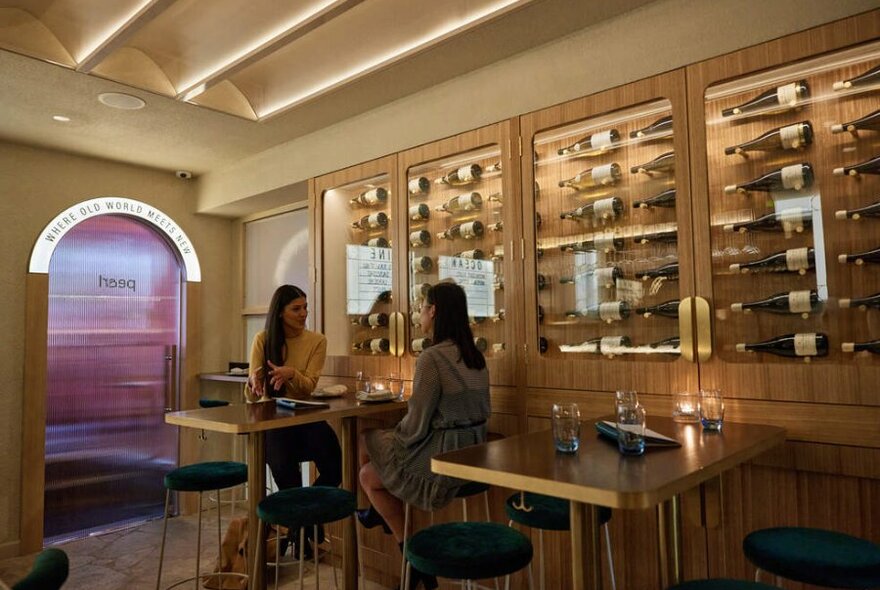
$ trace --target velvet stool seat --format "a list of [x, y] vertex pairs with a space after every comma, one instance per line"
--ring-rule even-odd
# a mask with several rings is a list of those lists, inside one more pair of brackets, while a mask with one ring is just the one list
[[[318, 536], [317, 527], [354, 516], [357, 505], [356, 495], [346, 490], [333, 487], [313, 486], [300, 488], [290, 488], [274, 493], [262, 500], [258, 506], [257, 514], [262, 524], [278, 525], [300, 531], [299, 579], [301, 589], [304, 583], [304, 570], [305, 528], [311, 526], [314, 531], [314, 539]], [[275, 588], [278, 588], [280, 553], [280, 543], [276, 543], [275, 570]], [[257, 547], [257, 559], [260, 560], [260, 552], [265, 548], [264, 535], [264, 527], [260, 526], [260, 537]], [[315, 588], [319, 589], [318, 562], [318, 551], [314, 550], [315, 576]]]
[[860, 589], [880, 588], [880, 546], [869, 541], [831, 530], [797, 527], [778, 527], [755, 531], [746, 536], [743, 542], [744, 555], [757, 567], [756, 582], [762, 569], [778, 577], [819, 586]]
[[727, 579], [709, 579], [707, 580], [698, 580], [681, 583], [669, 588], [668, 590], [778, 590], [776, 587], [756, 582]]
[[[181, 467], [174, 470], [165, 475], [166, 498], [163, 525], [163, 532], [159, 560], [159, 568], [156, 586], [157, 590], [161, 587], [162, 570], [167, 532], [168, 515], [172, 491], [198, 492], [198, 521], [195, 576], [175, 583], [168, 588], [210, 575], [214, 576], [246, 578], [246, 575], [228, 572], [205, 574], [199, 574], [202, 520], [202, 499], [204, 491], [215, 491], [219, 495], [220, 490], [240, 485], [246, 482], [248, 475], [247, 466], [243, 463], [227, 461], [205, 462]], [[218, 556], [221, 552], [222, 535], [220, 503], [217, 502], [217, 512]]]
[[412, 567], [426, 574], [449, 579], [471, 580], [505, 576], [529, 566], [533, 555], [532, 545], [527, 536], [514, 529], [494, 522], [458, 522], [430, 526], [414, 534], [406, 545], [407, 580]]
[[[544, 577], [544, 564], [543, 531], [570, 531], [570, 503], [566, 500], [545, 495], [527, 492], [521, 492], [512, 495], [506, 499], [505, 508], [510, 527], [514, 523], [538, 530], [539, 580], [539, 588], [543, 590], [545, 582]], [[599, 507], [599, 524], [604, 528], [606, 551], [612, 588], [616, 590], [616, 583], [611, 546], [610, 533], [607, 525], [611, 518], [612, 512], [610, 508], [604, 507]]]
[[55, 548], [49, 548], [42, 551], [37, 557], [30, 572], [22, 579], [12, 586], [12, 590], [57, 590], [61, 588], [69, 575], [69, 559], [63, 550]]

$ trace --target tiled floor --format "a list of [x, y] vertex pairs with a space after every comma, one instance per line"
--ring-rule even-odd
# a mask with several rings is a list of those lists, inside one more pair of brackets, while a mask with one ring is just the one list
[[[163, 520], [156, 520], [131, 528], [58, 545], [69, 555], [71, 570], [64, 590], [134, 590], [155, 588]], [[168, 526], [168, 537], [163, 575], [163, 587], [194, 574], [194, 549], [196, 544], [197, 518], [193, 516], [170, 519]], [[217, 557], [216, 509], [204, 512], [202, 536], [202, 572], [210, 572]], [[36, 555], [29, 555], [0, 562], [0, 579], [10, 585], [21, 578], [29, 571]], [[280, 587], [287, 589], [298, 588], [298, 567], [286, 567], [282, 572]], [[333, 588], [333, 576], [331, 567], [322, 564], [319, 569], [321, 574], [320, 587], [329, 589]], [[314, 589], [314, 579], [311, 566], [306, 568], [306, 587]], [[380, 586], [367, 581], [365, 590], [382, 590]], [[229, 509], [223, 508], [223, 528], [229, 520]], [[180, 588], [195, 588], [192, 583]], [[272, 580], [270, 573], [270, 589]]]

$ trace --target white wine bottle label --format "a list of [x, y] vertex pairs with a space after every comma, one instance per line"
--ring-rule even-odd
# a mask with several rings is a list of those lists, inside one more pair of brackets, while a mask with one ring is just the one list
[[506, 349], [506, 344], [502, 342], [500, 343], [493, 343], [492, 345], [492, 349], [493, 353], [497, 354], [505, 351]]
[[794, 344], [795, 354], [798, 356], [817, 356], [818, 353], [816, 345], [816, 333], [803, 333], [794, 335]]
[[461, 237], [465, 239], [472, 239], [477, 237], [477, 233], [476, 226], [477, 222], [469, 222], [461, 225], [460, 230]]
[[785, 149], [795, 149], [801, 146], [803, 142], [803, 125], [799, 123], [792, 125], [783, 127], [779, 130], [782, 147]]
[[415, 327], [417, 327], [421, 325], [421, 315], [420, 311], [415, 311], [411, 313], [411, 324]]
[[427, 245], [430, 239], [430, 234], [429, 234], [423, 230], [418, 230], [410, 233], [409, 238], [410, 243], [413, 247]]
[[601, 150], [606, 149], [612, 146], [613, 142], [611, 130], [609, 130], [602, 132], [593, 134], [590, 140], [591, 148], [595, 150]]
[[421, 283], [413, 286], [411, 292], [412, 300], [417, 301], [425, 297], [428, 291], [431, 287], [431, 285], [427, 283]]
[[613, 163], [595, 167], [591, 171], [591, 177], [594, 185], [599, 185], [607, 184], [614, 181], [613, 168]]
[[418, 273], [425, 272], [429, 272], [433, 265], [432, 260], [428, 257], [418, 257], [413, 259], [412, 264], [412, 268], [413, 272]]
[[780, 106], [794, 106], [797, 102], [798, 99], [797, 94], [797, 83], [791, 83], [777, 88], [777, 99]]
[[[504, 245], [496, 245], [493, 249], [492, 260], [503, 260], [504, 256]], [[491, 231], [491, 225], [490, 228]]]
[[803, 230], [804, 211], [800, 208], [789, 208], [779, 212], [779, 220], [782, 222], [784, 230], [787, 232], [793, 229], [799, 232]]
[[374, 213], [376, 214], [369, 215], [367, 219], [367, 225], [372, 228], [379, 227], [381, 224], [380, 220], [382, 213]]
[[608, 322], [620, 320], [622, 319], [620, 312], [620, 303], [616, 301], [612, 302], [599, 303], [599, 318], [604, 321]]
[[602, 268], [599, 268], [595, 270], [594, 274], [599, 284], [600, 284], [607, 288], [614, 286], [614, 275], [615, 267], [606, 267]]
[[793, 313], [808, 313], [812, 311], [811, 298], [811, 292], [808, 290], [803, 290], [799, 291], [791, 291], [788, 296], [789, 310]]
[[423, 352], [425, 348], [429, 347], [431, 343], [430, 338], [421, 338], [412, 340], [412, 350], [415, 352]]
[[793, 272], [807, 269], [809, 266], [808, 253], [808, 248], [800, 248], [787, 250], [785, 254], [786, 258], [786, 269]]
[[409, 194], [413, 196], [423, 194], [427, 192], [424, 187], [427, 183], [425, 179], [421, 178], [412, 178], [408, 183], [408, 190]]
[[382, 352], [382, 339], [374, 339], [370, 341], [370, 350], [374, 353], [378, 353]]
[[607, 336], [600, 339], [599, 347], [601, 352], [605, 354], [614, 354], [622, 352], [624, 348], [624, 344], [623, 337], [619, 336]]
[[[457, 199], [458, 209], [469, 212], [481, 206], [482, 202], [482, 199], [480, 194], [476, 192], [472, 192], [460, 196], [455, 199]], [[456, 206], [451, 209], [456, 209]]]
[[615, 217], [614, 204], [614, 197], [597, 200], [593, 204], [593, 212], [595, 217], [606, 219]]
[[429, 212], [430, 210], [427, 205], [421, 204], [420, 205], [416, 205], [409, 208], [409, 216], [411, 220], [416, 221], [426, 219], [429, 217]]
[[382, 197], [387, 196], [384, 189], [380, 189], [376, 188], [378, 189], [373, 189], [366, 192], [361, 195], [361, 199], [363, 203], [370, 205], [374, 205], [378, 203], [383, 200]]
[[596, 235], [594, 239], [595, 249], [602, 251], [611, 251], [616, 250], [614, 243], [614, 234], [610, 232]]
[[475, 180], [471, 165], [467, 165], [460, 168], [456, 171], [456, 175], [458, 176], [459, 182], [464, 183], [471, 182]]
[[805, 184], [803, 173], [803, 168], [801, 164], [795, 164], [797, 165], [788, 166], [781, 168], [781, 174], [782, 184], [785, 189], [796, 190], [800, 190]]

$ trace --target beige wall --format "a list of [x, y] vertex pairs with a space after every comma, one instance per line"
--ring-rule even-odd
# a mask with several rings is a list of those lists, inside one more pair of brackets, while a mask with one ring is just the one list
[[877, 7], [879, 0], [659, 0], [654, 3], [428, 89], [276, 147], [202, 177], [199, 182], [198, 211], [220, 211], [241, 200], [381, 156], [680, 67]]
[[227, 361], [237, 355], [230, 337], [240, 307], [231, 295], [234, 269], [228, 264], [232, 258], [233, 221], [194, 214], [194, 183], [179, 180], [170, 173], [0, 142], [0, 251], [2, 258], [0, 269], [0, 334], [4, 335], [0, 358], [0, 449], [0, 543], [0, 556], [16, 552], [19, 529], [21, 425], [22, 399], [28, 392], [23, 380], [23, 360], [25, 279], [30, 252], [40, 232], [58, 212], [82, 200], [99, 195], [123, 196], [151, 204], [172, 217], [191, 239], [199, 256], [202, 272], [202, 367], [206, 370], [225, 369]]

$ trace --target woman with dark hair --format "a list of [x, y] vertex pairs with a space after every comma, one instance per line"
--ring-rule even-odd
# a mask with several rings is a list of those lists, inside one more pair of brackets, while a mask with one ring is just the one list
[[[412, 393], [407, 413], [394, 429], [363, 432], [360, 448], [361, 458], [360, 482], [372, 504], [371, 508], [358, 512], [358, 518], [367, 529], [381, 524], [402, 546], [404, 519], [403, 501], [425, 510], [439, 509], [452, 501], [464, 481], [432, 473], [430, 459], [437, 454], [486, 441], [487, 423], [490, 413], [489, 378], [484, 357], [475, 345], [469, 323], [465, 291], [455, 283], [439, 283], [429, 290], [420, 312], [420, 321], [423, 332], [432, 335], [433, 345], [421, 354], [416, 363]], [[438, 586], [436, 579], [413, 569], [412, 588], [421, 583], [428, 589]]]
[[[308, 313], [306, 294], [296, 286], [284, 285], [277, 288], [273, 295], [266, 318], [265, 330], [255, 335], [251, 349], [249, 378], [246, 390], [248, 401], [256, 401], [260, 397], [303, 397], [309, 395], [315, 388], [325, 360], [327, 343], [324, 335], [304, 329]], [[319, 474], [313, 485], [337, 487], [342, 483], [341, 450], [336, 434], [325, 421], [267, 431], [266, 436], [266, 458], [279, 490], [301, 486], [300, 462], [313, 461]]]

